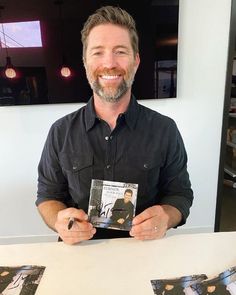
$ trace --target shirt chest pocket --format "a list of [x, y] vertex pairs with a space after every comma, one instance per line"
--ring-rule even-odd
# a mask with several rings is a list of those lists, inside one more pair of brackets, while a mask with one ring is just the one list
[[147, 195], [149, 191], [157, 187], [159, 181], [160, 165], [160, 160], [156, 159], [150, 155], [136, 156], [131, 154], [127, 154], [119, 163], [118, 168], [119, 172], [117, 171], [121, 177], [120, 181], [135, 183], [137, 183], [139, 186], [138, 190], [141, 195]]
[[83, 190], [90, 186], [92, 177], [93, 177], [93, 156], [92, 154], [87, 152], [87, 153], [82, 154], [76, 153], [61, 153], [60, 156], [60, 161], [62, 169], [63, 172], [68, 181], [68, 184], [69, 188]]

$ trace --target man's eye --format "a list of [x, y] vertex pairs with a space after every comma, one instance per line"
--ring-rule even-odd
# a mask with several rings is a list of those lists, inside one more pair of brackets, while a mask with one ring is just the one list
[[101, 52], [94, 52], [93, 55], [95, 56], [99, 56], [103, 53]]
[[119, 50], [115, 52], [117, 55], [125, 55], [127, 53], [125, 51]]

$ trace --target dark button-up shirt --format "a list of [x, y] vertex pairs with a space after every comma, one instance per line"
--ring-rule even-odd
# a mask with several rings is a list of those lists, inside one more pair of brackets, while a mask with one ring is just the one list
[[[193, 198], [187, 167], [187, 157], [181, 136], [173, 120], [137, 103], [136, 99], [132, 96], [127, 112], [118, 116], [116, 126], [112, 131], [107, 123], [96, 116], [93, 104], [93, 98], [91, 98], [87, 105], [55, 122], [52, 126], [45, 144], [39, 165], [38, 192], [37, 205], [48, 200], [55, 200], [63, 202], [68, 206], [74, 206], [87, 212], [90, 192], [91, 179], [96, 179], [135, 183], [139, 184], [136, 211], [136, 215], [145, 209], [156, 204], [167, 204], [176, 207], [182, 214], [182, 220], [181, 224], [185, 223]], [[126, 232], [98, 229], [96, 237], [123, 237], [128, 235]]]

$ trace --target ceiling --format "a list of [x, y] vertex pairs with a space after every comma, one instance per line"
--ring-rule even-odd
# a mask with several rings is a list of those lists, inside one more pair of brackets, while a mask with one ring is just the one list
[[[178, 2], [178, 0], [165, 0], [163, 3], [163, 0], [95, 0], [63, 0], [63, 4], [61, 5], [63, 18], [68, 18], [66, 17], [81, 19], [87, 19], [88, 15], [94, 12], [98, 8], [104, 5], [117, 5], [135, 14], [142, 14], [146, 7], [150, 6], [156, 6], [171, 5], [175, 6]], [[1, 18], [0, 22], [10, 22], [19, 21], [36, 20], [40, 20], [58, 18], [59, 11], [57, 5], [54, 4], [55, 0], [0, 0], [0, 4], [4, 7], [1, 14]]]
[[[0, 3], [4, 8], [2, 11], [2, 20], [5, 22], [17, 21], [36, 20], [40, 20], [52, 18], [58, 18], [58, 6], [54, 4], [54, 0], [21, 0], [19, 5], [19, 0], [1, 0]], [[84, 14], [88, 11], [93, 9], [93, 5], [94, 1], [65, 0], [61, 7], [62, 7], [63, 15], [65, 17], [69, 16], [70, 17], [78, 17]]]

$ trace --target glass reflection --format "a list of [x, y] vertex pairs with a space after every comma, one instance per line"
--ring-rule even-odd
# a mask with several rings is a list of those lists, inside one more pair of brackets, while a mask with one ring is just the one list
[[[61, 15], [58, 14], [58, 7], [53, 0], [20, 0], [20, 6], [18, 0], [9, 0], [4, 2], [4, 8], [1, 12], [0, 23], [4, 25], [4, 31], [0, 28], [0, 105], [18, 105], [75, 102], [87, 102], [92, 93], [87, 81], [82, 61], [82, 45], [80, 39], [80, 31], [87, 17], [102, 5], [118, 5], [128, 11], [135, 18], [140, 39], [140, 52], [141, 62], [140, 67], [136, 75], [133, 90], [134, 95], [139, 99], [176, 97], [177, 57], [178, 31], [178, 17], [179, 5], [178, 0], [139, 0], [134, 6], [132, 1], [86, 1], [68, 0], [60, 1]], [[12, 67], [6, 76], [6, 57], [10, 58]], [[66, 55], [66, 64], [64, 61]]]

